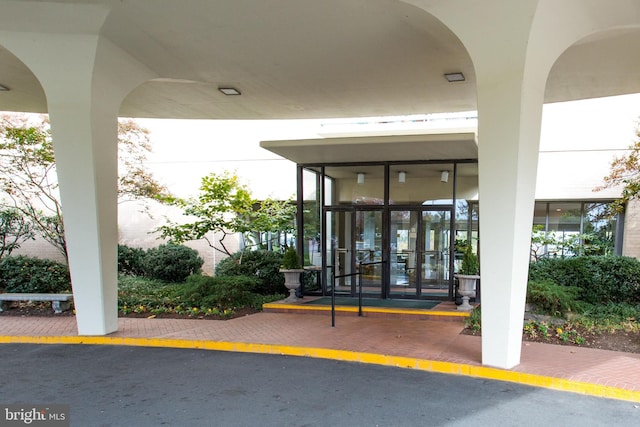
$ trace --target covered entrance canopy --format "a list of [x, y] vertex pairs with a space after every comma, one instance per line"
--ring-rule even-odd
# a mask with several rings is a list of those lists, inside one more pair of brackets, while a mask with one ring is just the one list
[[640, 2], [525, 0], [397, 0], [359, 0], [203, 1], [163, 2], [151, 0], [0, 0], [0, 110], [46, 112], [50, 114], [79, 334], [103, 335], [117, 330], [117, 116], [203, 119], [289, 119], [386, 116], [478, 110], [479, 191], [482, 195], [483, 234], [492, 236], [482, 241], [483, 288], [482, 363], [509, 368], [519, 364], [541, 116], [543, 103], [639, 92]]
[[354, 296], [358, 294], [384, 298], [454, 299], [454, 273], [459, 269], [462, 248], [468, 244], [478, 251], [478, 184], [477, 145], [474, 131], [445, 133], [375, 137], [336, 138], [311, 140], [263, 141], [260, 146], [298, 163], [298, 250], [306, 265], [318, 268], [321, 272], [318, 283], [305, 289], [305, 293], [325, 295], [335, 289], [335, 293]]

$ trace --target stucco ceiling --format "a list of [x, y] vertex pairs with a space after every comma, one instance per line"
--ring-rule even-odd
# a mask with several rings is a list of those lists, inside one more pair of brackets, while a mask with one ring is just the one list
[[[228, 119], [264, 119], [356, 117], [476, 110], [475, 78], [472, 62], [464, 47], [452, 32], [430, 14], [400, 1], [386, 0], [261, 1], [255, 0], [214, 1], [210, 0], [105, 0], [89, 2], [107, 4], [112, 8], [100, 33], [157, 74], [158, 78], [143, 84], [130, 93], [121, 106], [120, 116], [141, 117]], [[587, 39], [567, 50], [560, 58], [550, 73], [545, 98], [549, 102], [640, 92], [640, 55], [636, 55], [640, 40], [640, 31], [625, 30]], [[47, 112], [46, 99], [38, 81], [26, 66], [0, 46], [0, 84], [12, 90], [0, 93], [0, 110]], [[443, 75], [449, 72], [463, 72], [466, 78], [464, 82], [448, 83]], [[225, 96], [216, 89], [221, 86], [234, 86], [242, 92], [241, 96]], [[80, 0], [59, 0], [55, 3], [84, 3]]]

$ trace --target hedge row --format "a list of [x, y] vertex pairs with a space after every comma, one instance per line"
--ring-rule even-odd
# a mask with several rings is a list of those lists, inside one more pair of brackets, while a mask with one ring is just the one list
[[578, 299], [591, 304], [624, 303], [636, 304], [640, 302], [640, 261], [634, 258], [626, 257], [602, 256], [582, 256], [567, 258], [554, 258], [544, 259], [531, 263], [529, 270], [529, 281], [539, 282], [551, 280], [559, 285], [579, 288]]
[[3, 258], [0, 264], [0, 286], [5, 292], [14, 293], [59, 293], [71, 291], [71, 284], [69, 270], [66, 265], [52, 260], [23, 256], [12, 256]]
[[168, 244], [146, 250], [138, 248], [134, 248], [123, 245], [118, 245], [118, 272], [125, 275], [140, 276], [161, 280], [167, 282], [182, 282], [190, 275], [199, 273], [204, 262], [198, 255], [197, 251], [182, 245], [176, 245]]

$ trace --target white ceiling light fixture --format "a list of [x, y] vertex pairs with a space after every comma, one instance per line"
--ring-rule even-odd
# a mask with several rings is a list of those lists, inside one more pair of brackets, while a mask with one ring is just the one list
[[357, 184], [361, 185], [364, 184], [365, 178], [365, 173], [359, 172], [357, 174]]
[[463, 73], [461, 72], [456, 72], [452, 73], [448, 73], [444, 74], [444, 76], [448, 82], [452, 83], [453, 82], [460, 82], [465, 81], [465, 77]]
[[449, 178], [449, 171], [445, 170], [444, 169], [441, 173], [440, 181], [444, 183], [447, 183]]
[[8, 87], [1, 84], [0, 85], [0, 91], [9, 91], [10, 89]]
[[404, 171], [400, 171], [398, 174], [398, 179], [399, 183], [405, 183], [406, 181], [406, 172]]
[[218, 87], [218, 90], [227, 96], [237, 96], [241, 95], [241, 92], [237, 89], [233, 87]]

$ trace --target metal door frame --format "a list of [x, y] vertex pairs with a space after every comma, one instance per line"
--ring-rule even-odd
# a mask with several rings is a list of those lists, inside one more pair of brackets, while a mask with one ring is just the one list
[[[390, 259], [391, 251], [389, 234], [391, 230], [391, 213], [405, 211], [414, 212], [418, 212], [416, 248], [416, 291], [413, 298], [418, 299], [422, 298], [422, 261], [421, 257], [424, 252], [424, 225], [423, 214], [426, 212], [449, 212], [449, 278], [443, 282], [448, 282], [448, 299], [452, 299], [454, 290], [453, 274], [454, 262], [453, 245], [455, 221], [454, 214], [454, 206], [446, 205], [436, 205], [432, 206], [418, 205], [392, 205], [388, 207], [387, 223], [385, 228], [387, 235], [386, 259]], [[384, 298], [393, 298], [391, 291], [391, 272], [388, 267], [383, 283], [384, 291]], [[413, 297], [397, 295], [395, 299], [410, 299]], [[438, 299], [440, 297], [430, 297]]]
[[[387, 229], [385, 215], [385, 210], [383, 206], [362, 206], [351, 205], [347, 206], [325, 206], [322, 210], [322, 228], [325, 240], [324, 245], [325, 247], [329, 231], [329, 224], [327, 224], [327, 214], [331, 212], [351, 213], [350, 223], [351, 227], [350, 246], [347, 251], [350, 253], [350, 271], [356, 273], [356, 215], [360, 212], [365, 212], [369, 211], [380, 212], [382, 224], [382, 259], [384, 260], [388, 254], [386, 248], [388, 239], [385, 240], [385, 229]], [[324, 273], [322, 276], [322, 295], [329, 295], [332, 284], [327, 283], [327, 278], [330, 273], [329, 269], [333, 269], [335, 275], [335, 266], [331, 265], [332, 260], [327, 260], [328, 248], [325, 248], [322, 254], [322, 270]], [[365, 295], [371, 296], [375, 295], [378, 298], [386, 298], [385, 288], [387, 287], [386, 282], [388, 282], [388, 270], [383, 268], [380, 288], [380, 292], [376, 293], [369, 293]], [[357, 292], [357, 279], [351, 280], [350, 296], [356, 296]], [[335, 249], [331, 248], [332, 252]]]

